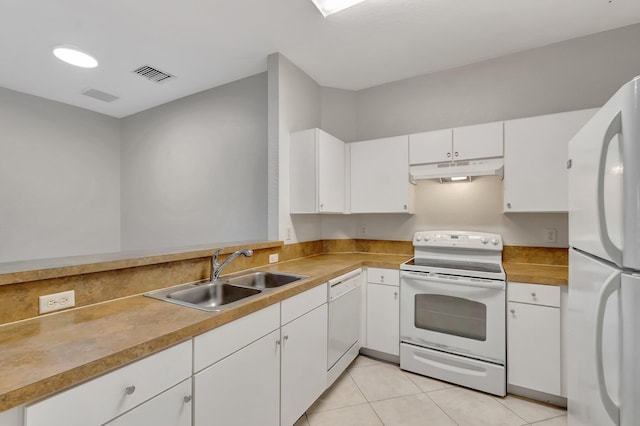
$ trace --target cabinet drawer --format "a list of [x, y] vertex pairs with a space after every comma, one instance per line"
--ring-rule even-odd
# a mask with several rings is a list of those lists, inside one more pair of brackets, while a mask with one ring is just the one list
[[281, 316], [281, 324], [283, 325], [299, 317], [321, 305], [326, 302], [327, 304], [328, 294], [327, 284], [325, 283], [281, 302], [281, 307], [282, 311]]
[[388, 285], [399, 286], [399, 271], [392, 269], [368, 268], [367, 273], [367, 281], [372, 283], [383, 284]]
[[51, 397], [28, 406], [25, 411], [25, 426], [47, 426], [54, 424], [69, 426], [82, 426], [102, 424], [125, 412], [189, 377], [191, 373], [192, 342], [189, 340], [97, 378]]
[[508, 300], [514, 302], [526, 303], [531, 304], [556, 307], [560, 307], [560, 287], [525, 283], [520, 283], [508, 282]]
[[244, 347], [280, 327], [280, 304], [275, 304], [238, 319], [194, 338], [194, 372], [197, 372]]

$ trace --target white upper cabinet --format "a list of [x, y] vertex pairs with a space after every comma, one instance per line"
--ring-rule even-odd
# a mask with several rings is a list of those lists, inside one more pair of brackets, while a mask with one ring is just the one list
[[346, 174], [345, 143], [320, 129], [315, 128], [293, 133], [290, 137], [290, 212], [294, 214], [307, 213], [345, 213], [346, 195]]
[[453, 138], [453, 133], [452, 129], [446, 129], [442, 130], [438, 130], [409, 135], [409, 142], [410, 164], [425, 164], [451, 161]]
[[568, 142], [598, 109], [590, 109], [505, 121], [504, 212], [568, 212], [568, 177], [567, 172]]
[[461, 127], [453, 129], [453, 151], [452, 155], [454, 161], [484, 158], [503, 157], [503, 151], [504, 140], [503, 131], [503, 122], [492, 122], [483, 124]]
[[503, 157], [503, 122], [493, 122], [484, 124], [419, 133], [410, 135], [410, 164], [423, 164], [499, 157]]
[[413, 213], [414, 186], [409, 182], [408, 136], [402, 136], [350, 143], [351, 213]]

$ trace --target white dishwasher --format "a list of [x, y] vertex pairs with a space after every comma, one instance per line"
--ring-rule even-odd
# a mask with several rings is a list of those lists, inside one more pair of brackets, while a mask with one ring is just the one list
[[328, 350], [327, 366], [328, 372], [328, 387], [334, 382], [359, 353], [359, 340], [361, 317], [361, 270], [358, 269], [329, 281], [329, 301]]

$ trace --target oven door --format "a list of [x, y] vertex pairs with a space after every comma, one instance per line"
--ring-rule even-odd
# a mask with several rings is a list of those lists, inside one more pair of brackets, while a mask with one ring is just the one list
[[504, 281], [464, 277], [451, 275], [408, 271], [401, 271], [401, 312], [400, 325], [401, 341], [405, 342], [504, 365], [506, 357], [506, 294]]

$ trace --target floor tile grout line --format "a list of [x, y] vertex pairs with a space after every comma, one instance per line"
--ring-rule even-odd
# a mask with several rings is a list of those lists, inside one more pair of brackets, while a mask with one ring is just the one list
[[423, 392], [436, 406], [437, 407], [457, 426], [460, 426], [451, 416], [448, 412], [443, 409], [427, 392]]

